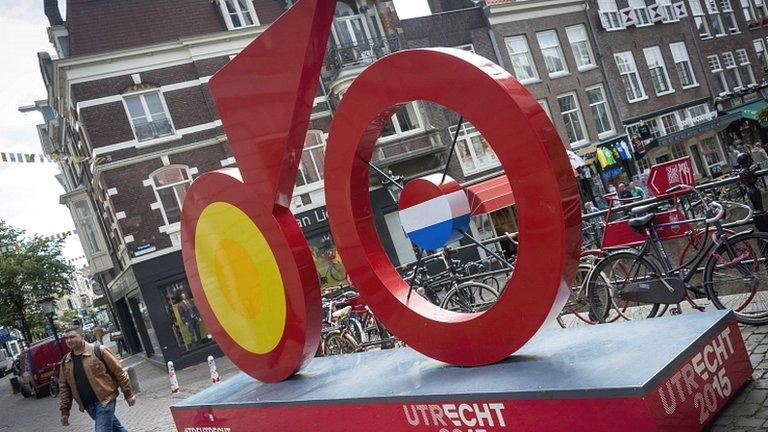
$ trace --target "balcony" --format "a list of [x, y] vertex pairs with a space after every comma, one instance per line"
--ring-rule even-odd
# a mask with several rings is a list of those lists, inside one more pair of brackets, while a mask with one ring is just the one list
[[371, 64], [376, 60], [386, 55], [401, 49], [399, 41], [396, 37], [379, 37], [377, 38], [367, 39], [345, 44], [330, 43], [324, 62], [324, 72], [323, 77], [326, 83], [329, 87], [333, 87], [332, 83], [338, 79], [344, 77], [343, 71], [357, 69], [362, 69]]

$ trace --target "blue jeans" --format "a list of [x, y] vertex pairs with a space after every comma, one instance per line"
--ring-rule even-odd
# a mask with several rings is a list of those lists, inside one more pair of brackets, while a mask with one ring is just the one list
[[89, 415], [95, 422], [95, 432], [127, 432], [116, 417], [115, 414], [116, 401], [114, 400], [105, 406], [98, 402], [90, 405], [87, 409]]

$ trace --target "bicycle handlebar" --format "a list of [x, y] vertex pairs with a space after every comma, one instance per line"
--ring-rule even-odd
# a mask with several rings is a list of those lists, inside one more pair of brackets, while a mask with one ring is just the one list
[[681, 190], [685, 192], [695, 190], [695, 188], [689, 185], [685, 184], [678, 184], [667, 189], [666, 194], [671, 194], [678, 190]]
[[713, 202], [709, 205], [716, 208], [717, 212], [714, 217], [710, 218], [708, 218], [704, 221], [708, 224], [713, 224], [722, 220], [725, 215], [725, 210], [723, 206], [719, 203], [717, 202]]

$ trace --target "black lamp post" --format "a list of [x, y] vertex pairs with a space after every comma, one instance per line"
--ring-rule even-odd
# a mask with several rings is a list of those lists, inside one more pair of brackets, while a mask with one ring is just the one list
[[55, 298], [49, 296], [38, 301], [38, 304], [46, 318], [47, 318], [52, 330], [56, 345], [56, 346], [59, 351], [61, 359], [65, 354], [60, 342], [57, 329], [54, 322], [54, 318], [56, 310]]

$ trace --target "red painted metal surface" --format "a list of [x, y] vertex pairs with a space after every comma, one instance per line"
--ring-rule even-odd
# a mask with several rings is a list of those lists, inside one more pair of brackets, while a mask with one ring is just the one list
[[[628, 219], [607, 223], [602, 242], [602, 248], [615, 248], [632, 246], [642, 244], [646, 238], [645, 234], [634, 231], [628, 224]], [[690, 223], [684, 222], [678, 224], [656, 228], [657, 233], [662, 241], [670, 240], [683, 237], [692, 229]], [[684, 214], [678, 209], [666, 212], [658, 213], [652, 222], [656, 225], [678, 222], [687, 220]]]
[[270, 404], [266, 406], [219, 406], [200, 408], [173, 408], [173, 417], [179, 431], [200, 430], [194, 428], [224, 428], [231, 432], [253, 431], [256, 424], [262, 430], [310, 431], [321, 432], [361, 430], [403, 432], [472, 431], [496, 432], [515, 430], [536, 432], [568, 430], [581, 431], [700, 431], [706, 427], [746, 383], [753, 371], [744, 343], [735, 320], [716, 327], [679, 366], [662, 375], [657, 385], [640, 390], [633, 396], [592, 396], [587, 388], [577, 397], [552, 396], [531, 398], [505, 398], [501, 395], [467, 395], [464, 388], [457, 388], [456, 393], [439, 397], [382, 401], [346, 399], [338, 404], [287, 401], [283, 404]]
[[[395, 53], [376, 62], [355, 79], [338, 108], [328, 141], [325, 179], [333, 188], [326, 189], [330, 226], [339, 251], [352, 281], [358, 288], [375, 315], [395, 334], [408, 345], [430, 357], [456, 365], [481, 365], [500, 361], [521, 347], [563, 306], [579, 258], [581, 214], [577, 187], [563, 144], [547, 116], [530, 93], [505, 70], [482, 57], [459, 50], [441, 49], [421, 49]], [[364, 161], [371, 160], [374, 146], [382, 128], [398, 107], [413, 100], [428, 100], [459, 112], [481, 132], [497, 154], [515, 194], [520, 235], [520, 247], [515, 270], [506, 289], [494, 307], [480, 314], [459, 314], [439, 308], [418, 295], [407, 298], [409, 287], [394, 268], [379, 240], [371, 209], [368, 185], [369, 169]]]
[[669, 194], [668, 190], [672, 187], [679, 185], [695, 186], [694, 173], [690, 156], [682, 158], [656, 165], [651, 168], [647, 182], [647, 186], [650, 192], [655, 196], [661, 196]]
[[[210, 80], [210, 87], [239, 168], [206, 174], [195, 180], [185, 199], [181, 225], [184, 262], [196, 304], [219, 346], [239, 368], [261, 381], [280, 381], [290, 376], [313, 357], [319, 343], [321, 320], [320, 286], [312, 257], [305, 238], [289, 209], [290, 203], [333, 15], [335, 2], [312, 0], [302, 0], [295, 5]], [[285, 326], [277, 346], [269, 352], [258, 354], [242, 347], [222, 325], [210, 303], [202, 284], [197, 260], [196, 235], [201, 214], [213, 203], [228, 203], [246, 215], [264, 236], [277, 263], [285, 294]], [[237, 271], [238, 263], [219, 259], [216, 272]], [[241, 294], [241, 298], [229, 299], [233, 305], [250, 300]], [[254, 294], [265, 287], [253, 286]]]
[[507, 176], [502, 175], [468, 187], [465, 189], [470, 203], [470, 208], [473, 216], [478, 215], [487, 214], [515, 204], [514, 195]]

